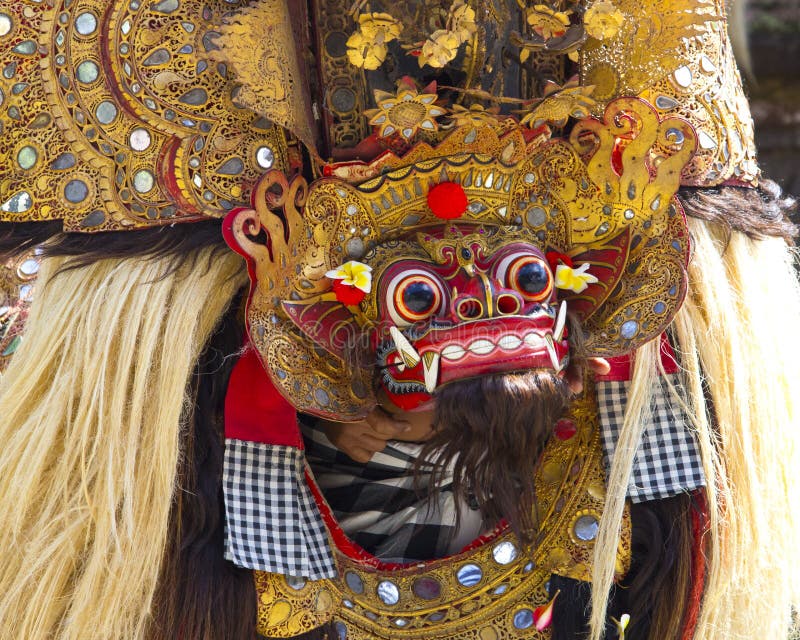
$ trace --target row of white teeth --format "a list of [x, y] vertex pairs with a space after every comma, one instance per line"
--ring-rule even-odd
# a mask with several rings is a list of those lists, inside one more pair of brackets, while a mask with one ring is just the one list
[[487, 355], [497, 347], [506, 350], [517, 349], [523, 342], [532, 347], [540, 347], [544, 344], [554, 369], [558, 373], [562, 368], [554, 344], [562, 338], [565, 326], [567, 308], [566, 301], [562, 301], [560, 306], [553, 333], [542, 336], [534, 332], [528, 334], [522, 339], [513, 335], [505, 335], [495, 344], [485, 339], [479, 339], [470, 344], [466, 350], [458, 345], [449, 345], [442, 350], [441, 354], [431, 351], [423, 353], [421, 356], [401, 331], [395, 326], [390, 327], [390, 334], [401, 359], [397, 366], [398, 372], [402, 373], [406, 367], [415, 368], [422, 359], [425, 385], [427, 393], [433, 393], [438, 384], [440, 358], [452, 361], [463, 358], [468, 351], [478, 355]]

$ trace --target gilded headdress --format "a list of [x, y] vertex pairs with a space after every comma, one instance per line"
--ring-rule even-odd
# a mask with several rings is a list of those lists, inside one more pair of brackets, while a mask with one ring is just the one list
[[[0, 177], [0, 220], [61, 220], [69, 232], [131, 229], [229, 216], [230, 239], [251, 258], [257, 282], [248, 320], [274, 382], [300, 409], [340, 417], [362, 416], [372, 402], [372, 372], [349, 360], [356, 335], [380, 353], [387, 338], [409, 339], [385, 323], [379, 274], [403, 251], [444, 265], [456, 247], [492, 255], [514, 240], [534, 246], [563, 293], [538, 301], [552, 317], [550, 332], [565, 321], [556, 308], [563, 299], [583, 323], [585, 354], [610, 355], [626, 351], [661, 332], [684, 296], [688, 239], [675, 193], [679, 185], [752, 184], [757, 177], [749, 116], [728, 42], [722, 0], [661, 0], [646, 5], [626, 0], [566, 1], [554, 5], [483, 1], [364, 3], [328, 2], [306, 7], [284, 1], [111, 3], [83, 1], [34, 8], [7, 2], [0, 12], [7, 57], [0, 80], [6, 173]], [[458, 286], [449, 275], [446, 286], [424, 293], [438, 300], [439, 317], [458, 310]], [[567, 346], [541, 332], [542, 352], [556, 371], [564, 365]], [[417, 381], [407, 372], [392, 383], [434, 389], [432, 363], [423, 359]], [[513, 291], [499, 294], [520, 313], [534, 299]], [[365, 300], [352, 304], [342, 292], [360, 277]], [[306, 154], [319, 178], [308, 183], [299, 174]], [[447, 225], [433, 211], [443, 199], [453, 211]], [[495, 290], [507, 274], [486, 262]], [[374, 274], [376, 290], [366, 291]]]

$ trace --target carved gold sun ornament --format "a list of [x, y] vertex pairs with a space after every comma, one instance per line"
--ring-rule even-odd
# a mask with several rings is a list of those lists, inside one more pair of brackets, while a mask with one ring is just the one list
[[397, 92], [393, 94], [382, 90], [375, 90], [374, 97], [378, 108], [369, 110], [364, 113], [369, 119], [369, 124], [378, 127], [378, 135], [382, 137], [398, 134], [408, 141], [420, 130], [433, 131], [439, 130], [436, 118], [445, 114], [446, 109], [437, 105], [438, 96], [435, 92], [431, 93], [426, 93], [427, 87], [421, 94], [412, 84], [401, 82]]

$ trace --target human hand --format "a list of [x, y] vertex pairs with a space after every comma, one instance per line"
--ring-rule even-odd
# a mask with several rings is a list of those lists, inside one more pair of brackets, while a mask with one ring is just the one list
[[411, 430], [411, 424], [405, 420], [393, 416], [376, 406], [362, 421], [345, 423], [323, 420], [319, 421], [329, 440], [341, 451], [358, 463], [367, 463], [375, 453], [384, 449], [388, 440], [400, 438]]
[[571, 391], [575, 394], [579, 394], [583, 389], [583, 370], [585, 366], [596, 375], [604, 375], [610, 372], [610, 364], [605, 358], [587, 358], [578, 362], [571, 361], [565, 372], [565, 379]]

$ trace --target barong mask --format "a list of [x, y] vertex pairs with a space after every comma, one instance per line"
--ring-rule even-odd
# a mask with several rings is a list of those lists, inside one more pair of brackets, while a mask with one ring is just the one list
[[[342, 420], [357, 420], [375, 404], [376, 383], [407, 409], [451, 389], [527, 369], [551, 377], [573, 357], [623, 354], [662, 332], [685, 294], [688, 236], [675, 192], [679, 185], [756, 184], [752, 126], [726, 34], [724, 0], [572, 1], [550, 5], [516, 2], [318, 2], [226, 0], [140, 3], [62, 0], [50, 3], [2, 2], [0, 36], [6, 57], [0, 87], [5, 175], [0, 184], [0, 221], [59, 221], [65, 231], [84, 233], [132, 230], [226, 218], [227, 241], [248, 259], [253, 284], [247, 312], [250, 335], [273, 382], [298, 410]], [[589, 580], [596, 526], [603, 511], [605, 485], [591, 387], [555, 429], [536, 469], [541, 530], [550, 536], [528, 561], [504, 534], [460, 557], [458, 569], [446, 563], [386, 569], [347, 545], [320, 497], [323, 527], [307, 486], [295, 417], [261, 413], [273, 439], [228, 434], [226, 473], [237, 474], [226, 522], [231, 550], [248, 550], [255, 512], [279, 533], [300, 522], [307, 548], [280, 556], [281, 544], [259, 544], [254, 557], [231, 556], [238, 565], [258, 569], [260, 634], [292, 638], [331, 619], [333, 603], [356, 595], [354, 609], [337, 612], [336, 631], [352, 636], [461, 637], [467, 628], [506, 638], [533, 626], [533, 606], [553, 600], [546, 588], [552, 574]], [[0, 366], [21, 313], [4, 316], [0, 300]], [[279, 488], [301, 497], [283, 513], [260, 501]], [[456, 104], [442, 106], [435, 87], [418, 90], [434, 77], [456, 86], [445, 89]], [[417, 5], [445, 16], [415, 23], [402, 15]], [[443, 586], [439, 601], [416, 596], [421, 581]], [[406, 72], [424, 79], [393, 94], [386, 92]], [[580, 82], [565, 82], [566, 54], [576, 64]], [[496, 115], [511, 104], [522, 107], [521, 122]], [[250, 471], [252, 459], [271, 472], [269, 483]], [[569, 128], [569, 138], [554, 138], [543, 124]], [[394, 150], [365, 163], [343, 161], [375, 157], [374, 149]], [[296, 577], [333, 578], [313, 581], [298, 590]], [[620, 572], [631, 549], [620, 543]], [[244, 376], [242, 387], [253, 388], [258, 375]], [[575, 317], [567, 336], [562, 312]], [[506, 592], [509, 574], [523, 585]], [[12, 276], [12, 298], [23, 289]], [[318, 175], [310, 185], [295, 174]]]
[[[233, 211], [225, 221], [227, 241], [248, 259], [253, 283], [247, 314], [251, 338], [277, 388], [298, 410], [343, 421], [360, 419], [375, 406], [375, 377], [393, 402], [406, 410], [424, 404], [440, 385], [490, 373], [534, 370], [561, 371], [569, 359], [565, 327], [567, 309], [581, 322], [581, 357], [624, 354], [661, 333], [677, 310], [685, 294], [688, 235], [676, 194], [681, 170], [695, 150], [695, 130], [681, 118], [661, 119], [653, 108], [639, 99], [618, 99], [607, 107], [603, 120], [588, 117], [578, 122], [567, 139], [550, 139], [546, 126], [532, 131], [507, 118], [479, 127], [457, 127], [436, 147], [422, 142], [401, 156], [388, 151], [370, 164], [335, 165], [309, 187], [300, 176], [290, 181], [279, 171], [268, 172], [256, 188], [252, 208]], [[342, 179], [358, 175], [359, 185]]]

